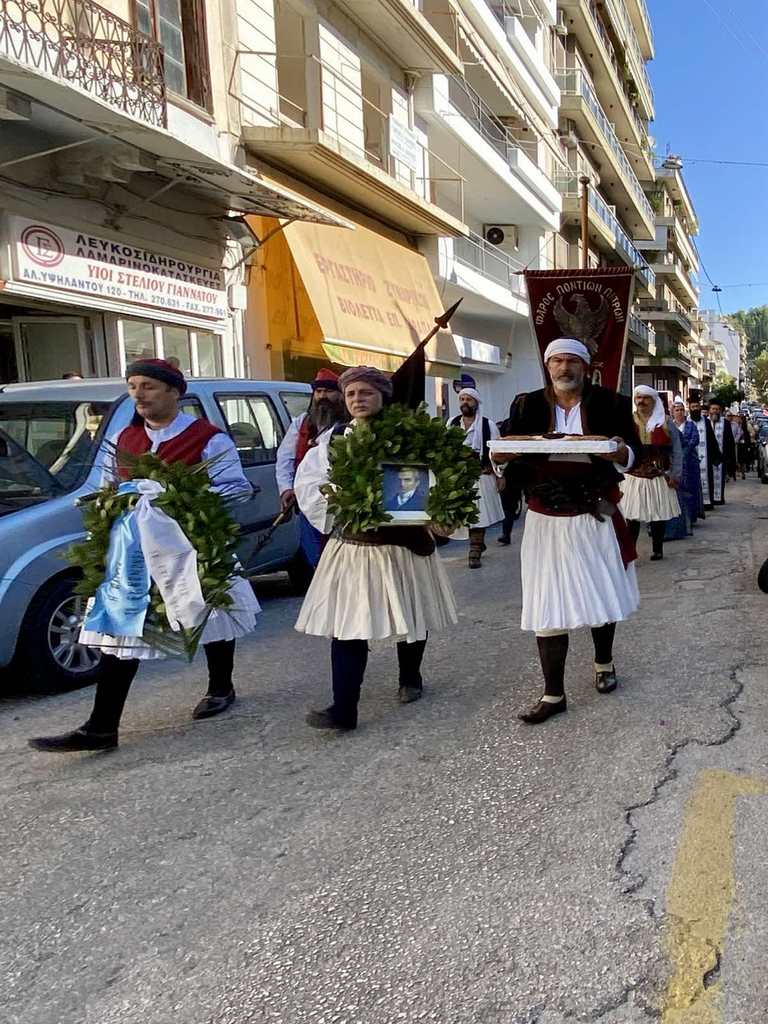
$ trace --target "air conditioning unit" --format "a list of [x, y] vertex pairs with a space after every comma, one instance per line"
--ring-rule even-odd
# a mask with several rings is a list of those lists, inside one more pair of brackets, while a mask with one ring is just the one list
[[564, 10], [558, 13], [558, 20], [555, 26], [555, 31], [559, 36], [564, 37], [569, 34], [569, 30]]
[[501, 247], [508, 251], [519, 249], [519, 242], [518, 229], [516, 225], [508, 224], [488, 224], [483, 226], [483, 235], [486, 241], [496, 246]]

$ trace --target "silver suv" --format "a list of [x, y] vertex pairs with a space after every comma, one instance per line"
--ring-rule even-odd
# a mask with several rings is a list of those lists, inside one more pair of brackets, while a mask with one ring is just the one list
[[[104, 439], [128, 425], [134, 409], [121, 379], [96, 379], [6, 385], [0, 388], [0, 622], [0, 669], [11, 665], [25, 681], [61, 689], [92, 682], [99, 673], [99, 654], [77, 642], [85, 601], [73, 592], [78, 577], [64, 557], [70, 545], [85, 536], [77, 499], [99, 487], [106, 450]], [[225, 379], [191, 379], [181, 405], [182, 411], [204, 417], [230, 433], [236, 443], [245, 472], [253, 486], [253, 497], [234, 512], [241, 525], [240, 559], [249, 573], [286, 569], [297, 588], [304, 590], [312, 573], [300, 555], [298, 524], [292, 519], [277, 529], [267, 544], [259, 549], [259, 542], [281, 509], [275, 477], [276, 450], [292, 418], [307, 408], [312, 390], [306, 384]]]

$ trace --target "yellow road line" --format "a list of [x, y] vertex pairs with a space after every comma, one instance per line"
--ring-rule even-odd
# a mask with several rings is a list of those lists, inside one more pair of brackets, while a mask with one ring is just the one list
[[717, 953], [722, 947], [734, 894], [733, 861], [733, 832], [736, 797], [768, 794], [768, 780], [717, 770], [709, 770], [702, 773], [686, 808], [683, 830], [667, 894], [666, 911], [667, 916], [666, 943], [673, 969], [662, 1005], [663, 1024], [721, 1024], [722, 1018], [720, 1003], [721, 982], [705, 988], [704, 976], [717, 966]]

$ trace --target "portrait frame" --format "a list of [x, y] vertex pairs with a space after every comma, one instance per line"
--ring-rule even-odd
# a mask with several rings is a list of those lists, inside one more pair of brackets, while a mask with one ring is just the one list
[[[426, 463], [398, 461], [393, 460], [380, 463], [379, 470], [381, 474], [384, 510], [392, 519], [381, 525], [424, 525], [431, 522], [431, 517], [427, 509], [429, 494], [435, 482], [435, 476]], [[398, 506], [398, 495], [409, 494], [405, 507]]]

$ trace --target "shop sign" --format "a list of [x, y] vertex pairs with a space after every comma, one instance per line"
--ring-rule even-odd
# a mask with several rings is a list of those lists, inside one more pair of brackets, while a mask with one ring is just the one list
[[9, 217], [14, 279], [20, 282], [124, 303], [220, 320], [228, 316], [227, 299], [222, 272], [134, 245], [117, 236], [99, 236], [87, 231], [76, 231], [18, 217]]
[[389, 131], [390, 155], [395, 159], [403, 163], [413, 171], [418, 173], [422, 156], [422, 149], [420, 145], [418, 135], [411, 129], [390, 115], [389, 122]]

